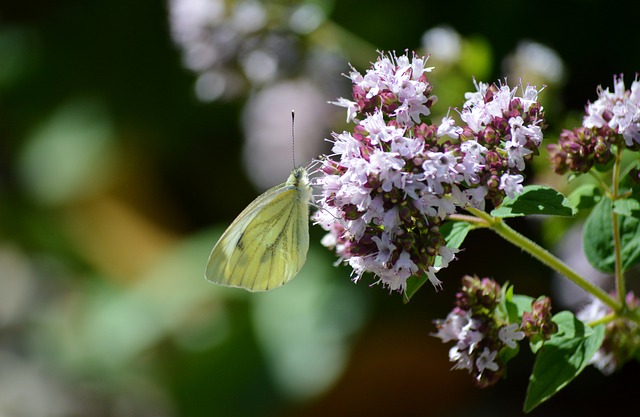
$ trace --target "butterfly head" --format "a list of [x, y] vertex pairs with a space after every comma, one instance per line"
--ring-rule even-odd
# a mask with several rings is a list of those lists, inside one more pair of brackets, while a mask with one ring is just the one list
[[293, 186], [297, 188], [304, 188], [309, 186], [309, 180], [307, 172], [304, 167], [300, 166], [295, 168], [291, 173], [287, 181], [287, 185]]

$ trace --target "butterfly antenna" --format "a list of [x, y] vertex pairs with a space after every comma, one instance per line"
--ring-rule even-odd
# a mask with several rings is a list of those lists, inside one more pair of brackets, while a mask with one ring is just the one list
[[295, 158], [295, 110], [291, 110], [291, 126], [292, 146], [292, 154], [293, 168], [295, 168], [296, 167]]

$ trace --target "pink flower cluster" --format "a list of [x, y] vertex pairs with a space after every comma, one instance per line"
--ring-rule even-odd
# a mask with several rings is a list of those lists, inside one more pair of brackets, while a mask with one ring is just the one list
[[622, 76], [614, 78], [614, 92], [598, 87], [598, 99], [592, 103], [587, 104], [582, 126], [571, 130], [565, 130], [561, 133], [558, 143], [547, 145], [554, 171], [559, 174], [563, 174], [569, 171], [575, 173], [586, 173], [595, 165], [604, 167], [614, 156], [611, 147], [615, 145], [635, 150], [640, 149], [640, 81], [636, 78], [632, 83], [629, 90], [626, 89]]
[[640, 144], [640, 82], [637, 78], [631, 83], [630, 90], [626, 90], [623, 77], [614, 77], [614, 91], [610, 92], [608, 88], [607, 89], [597, 88], [598, 98], [594, 103], [589, 103], [586, 107], [586, 114], [583, 121], [583, 126], [589, 129], [594, 128], [600, 128], [607, 126], [612, 129], [615, 133], [622, 135], [627, 146], [631, 148], [635, 144]]
[[537, 99], [538, 90], [528, 85], [520, 96], [506, 85], [499, 86], [476, 83], [477, 91], [468, 93], [460, 114], [463, 124], [459, 127], [452, 117], [445, 117], [438, 126], [427, 119], [436, 100], [426, 75], [433, 69], [425, 66], [428, 57], [382, 55], [364, 75], [353, 69], [349, 75], [353, 85], [353, 101], [341, 97], [335, 104], [347, 108], [347, 120], [355, 123], [352, 130], [333, 134], [333, 157], [320, 160], [320, 176], [314, 180], [321, 192], [315, 221], [329, 232], [322, 243], [335, 250], [342, 260], [352, 266], [356, 282], [366, 272], [372, 272], [383, 285], [391, 290], [405, 291], [409, 276], [426, 276], [436, 288], [442, 284], [435, 274], [454, 259], [456, 250], [446, 246], [439, 227], [446, 217], [465, 207], [484, 209], [486, 198], [498, 205], [506, 195], [514, 196], [521, 192], [525, 162], [535, 154], [542, 139], [542, 109]]
[[448, 315], [446, 319], [434, 321], [438, 330], [434, 336], [441, 339], [443, 343], [456, 342], [449, 352], [449, 360], [454, 363], [453, 369], [467, 370], [474, 378], [476, 385], [486, 387], [495, 384], [504, 372], [506, 363], [500, 356], [500, 352], [505, 348], [516, 349], [517, 342], [525, 338], [525, 333], [520, 330], [520, 323], [507, 323], [504, 319], [500, 319], [496, 313], [497, 308], [501, 300], [501, 289], [498, 283], [488, 278], [481, 279], [477, 277], [465, 276], [462, 280], [462, 289], [456, 296], [456, 306]]

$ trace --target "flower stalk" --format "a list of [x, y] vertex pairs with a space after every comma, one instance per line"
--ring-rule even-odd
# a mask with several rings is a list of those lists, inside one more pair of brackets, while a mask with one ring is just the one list
[[544, 264], [563, 275], [611, 308], [615, 311], [620, 311], [624, 304], [610, 296], [600, 288], [579, 275], [563, 262], [548, 251], [510, 227], [499, 218], [495, 218], [483, 211], [470, 207], [467, 210], [476, 216], [483, 219], [491, 229], [506, 240], [525, 251]]
[[[621, 249], [621, 244], [619, 222], [619, 218], [612, 205], [612, 211], [611, 211], [614, 247], [615, 265], [615, 282], [619, 303], [623, 306], [625, 306], [625, 301], [626, 291], [622, 266]], [[619, 197], [619, 191], [620, 169], [622, 148], [618, 147], [615, 160], [614, 162], [612, 183], [613, 189], [612, 201], [615, 202]]]

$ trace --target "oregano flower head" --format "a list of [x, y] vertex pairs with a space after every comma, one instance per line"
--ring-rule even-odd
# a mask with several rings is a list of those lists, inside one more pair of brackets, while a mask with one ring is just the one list
[[571, 130], [566, 129], [561, 133], [558, 143], [547, 145], [552, 165], [556, 173], [563, 174], [567, 172], [580, 173], [586, 173], [595, 165], [604, 166], [614, 158], [612, 145], [636, 150], [640, 149], [640, 82], [637, 77], [627, 91], [622, 76], [614, 77], [614, 91], [612, 92], [599, 86], [597, 90], [598, 99], [592, 103], [587, 103], [583, 120], [582, 126]]
[[353, 84], [351, 100], [340, 97], [334, 104], [347, 108], [347, 121], [355, 123], [351, 130], [333, 134], [333, 156], [319, 160], [321, 175], [314, 180], [321, 191], [315, 221], [329, 232], [322, 241], [324, 245], [335, 250], [342, 260], [353, 268], [354, 280], [358, 281], [366, 272], [374, 273], [380, 283], [391, 290], [405, 291], [408, 277], [426, 275], [436, 289], [442, 285], [436, 273], [454, 259], [457, 249], [447, 247], [439, 228], [446, 217], [465, 207], [484, 209], [487, 198], [497, 205], [506, 196], [515, 196], [521, 192], [525, 163], [535, 155], [542, 140], [543, 111], [538, 99], [538, 90], [532, 86], [511, 89], [507, 84], [487, 84], [475, 82], [476, 91], [465, 94], [465, 101], [459, 113], [461, 124], [448, 116], [435, 125], [428, 117], [436, 100], [427, 76], [434, 69], [426, 66], [428, 58], [410, 54], [401, 55], [381, 53], [377, 61], [363, 74], [352, 68], [348, 76]]
[[453, 368], [467, 371], [474, 379], [475, 384], [480, 387], [487, 387], [495, 384], [505, 371], [507, 358], [503, 353], [508, 350], [514, 351], [517, 347], [517, 342], [525, 338], [525, 333], [521, 331], [519, 322], [509, 323], [504, 311], [499, 308], [503, 295], [501, 287], [497, 282], [489, 278], [480, 278], [476, 276], [464, 276], [462, 280], [462, 288], [456, 296], [456, 305], [444, 320], [435, 320], [437, 331], [434, 336], [441, 339], [443, 343], [456, 342], [449, 352], [449, 360], [454, 363]]

